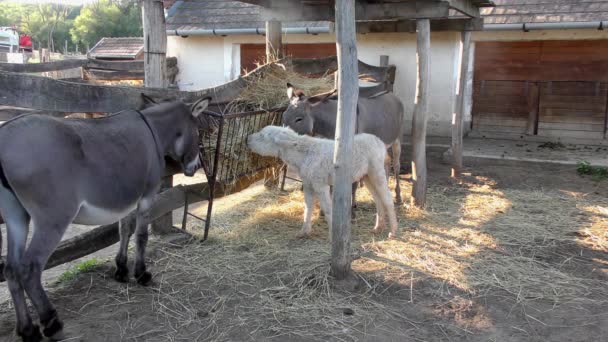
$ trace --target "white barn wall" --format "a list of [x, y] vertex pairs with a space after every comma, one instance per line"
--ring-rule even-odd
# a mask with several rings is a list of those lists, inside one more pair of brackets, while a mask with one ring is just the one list
[[[203, 89], [225, 83], [237, 76], [240, 68], [240, 44], [264, 43], [264, 37], [260, 35], [245, 35], [241, 36], [211, 37], [191, 37], [185, 38], [168, 36], [168, 55], [177, 57], [180, 71], [177, 77], [178, 86], [183, 90]], [[368, 64], [379, 65], [380, 55], [389, 55], [389, 63], [397, 65], [397, 71], [394, 90], [404, 103], [406, 111], [406, 135], [410, 132], [412, 115], [415, 104], [416, 88], [416, 35], [410, 33], [358, 34], [358, 49], [359, 59]], [[431, 57], [431, 99], [428, 126], [428, 135], [450, 136], [451, 117], [457, 82], [458, 68], [454, 60], [457, 56], [459, 47], [459, 32], [438, 32], [432, 34], [431, 41], [432, 52]], [[319, 35], [284, 35], [283, 40], [287, 43], [335, 43], [335, 35], [321, 34]]]

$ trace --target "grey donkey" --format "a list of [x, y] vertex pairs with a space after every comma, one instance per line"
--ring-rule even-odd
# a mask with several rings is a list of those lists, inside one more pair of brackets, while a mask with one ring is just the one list
[[[194, 103], [198, 111], [193, 114], [191, 108], [179, 101], [154, 104], [140, 111], [128, 110], [107, 117], [95, 119], [64, 119], [41, 115], [23, 115], [8, 121], [0, 127], [0, 211], [7, 225], [8, 251], [4, 272], [15, 307], [17, 322], [16, 331], [23, 341], [42, 341], [38, 325], [33, 323], [26, 305], [26, 292], [38, 314], [43, 334], [53, 340], [63, 339], [63, 324], [41, 283], [41, 276], [50, 255], [56, 248], [70, 223], [93, 225], [102, 225], [116, 222], [136, 209], [136, 244], [134, 276], [139, 284], [148, 285], [152, 278], [145, 265], [145, 250], [148, 237], [149, 211], [165, 169], [165, 157], [179, 163], [186, 176], [192, 176], [201, 165], [198, 127], [202, 124], [195, 116], [209, 104], [209, 98]], [[128, 282], [127, 251], [130, 234], [129, 227], [121, 224], [119, 249], [116, 259], [116, 280]], [[26, 250], [30, 220], [33, 225], [33, 236]]]
[[[397, 205], [402, 202], [399, 177], [400, 167], [401, 143], [405, 125], [404, 106], [397, 96], [392, 93], [384, 93], [370, 98], [359, 97], [357, 105], [356, 122], [356, 133], [366, 133], [374, 135], [380, 138], [388, 148], [391, 147], [392, 153], [392, 166], [396, 181], [395, 198]], [[302, 90], [297, 89], [287, 82], [287, 95], [290, 101], [288, 107], [283, 114], [283, 124], [290, 127], [299, 134], [316, 135], [331, 139], [335, 137], [337, 114], [337, 98], [334, 93], [323, 94], [315, 96], [306, 96]], [[356, 208], [356, 193], [357, 183], [353, 184], [352, 205]]]

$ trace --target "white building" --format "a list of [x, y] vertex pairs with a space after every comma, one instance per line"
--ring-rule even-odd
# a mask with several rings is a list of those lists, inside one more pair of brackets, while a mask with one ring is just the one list
[[[474, 32], [475, 51], [472, 108], [465, 113], [466, 127], [475, 134], [505, 137], [526, 134], [592, 139], [606, 139], [606, 106], [608, 94], [608, 31], [603, 29], [608, 23], [608, 0], [585, 2], [574, 0], [560, 0], [552, 5], [543, 0], [494, 0], [497, 7], [482, 9], [485, 24], [483, 32]], [[264, 52], [264, 22], [259, 19], [259, 7], [236, 1], [197, 0], [193, 1], [176, 1], [167, 12], [168, 56], [177, 56], [180, 72], [177, 78], [179, 87], [184, 90], [202, 89], [224, 83], [237, 77], [244, 68], [251, 69], [253, 60], [262, 60]], [[460, 56], [460, 32], [442, 31], [431, 35], [431, 95], [428, 135], [449, 136], [459, 76]], [[358, 58], [367, 64], [378, 65], [381, 55], [389, 55], [389, 63], [398, 66], [394, 91], [403, 101], [410, 121], [413, 110], [416, 86], [416, 33], [395, 33], [358, 33]], [[335, 39], [332, 23], [326, 22], [283, 23], [283, 40], [288, 54], [297, 57], [320, 57], [335, 54]]]

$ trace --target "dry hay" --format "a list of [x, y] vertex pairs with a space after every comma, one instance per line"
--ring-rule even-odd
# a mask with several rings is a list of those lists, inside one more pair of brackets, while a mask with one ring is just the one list
[[[216, 202], [213, 219], [213, 240], [221, 242], [212, 253], [200, 245], [177, 258], [172, 267], [183, 265], [185, 273], [191, 266], [205, 274], [205, 278], [216, 279], [217, 288], [229, 288], [246, 298], [231, 298], [216, 294], [225, 313], [249, 329], [273, 336], [296, 336], [313, 340], [335, 339], [354, 340], [385, 317], [395, 317], [407, 323], [407, 329], [414, 329], [419, 325], [378, 298], [387, 290], [378, 284], [396, 284], [410, 290], [399, 299], [403, 305], [420, 299], [414, 297], [416, 282], [427, 277], [446, 284], [440, 286], [440, 297], [454, 289], [475, 298], [498, 295], [524, 307], [540, 302], [558, 307], [562, 305], [608, 305], [608, 292], [604, 281], [574, 270], [589, 261], [580, 255], [587, 248], [603, 253], [608, 252], [608, 218], [604, 213], [608, 210], [608, 200], [599, 196], [577, 196], [557, 191], [497, 190], [492, 180], [478, 177], [458, 185], [429, 188], [427, 211], [402, 208], [400, 215], [400, 240], [377, 239], [370, 234], [374, 219], [371, 197], [367, 191], [361, 191], [359, 217], [354, 221], [353, 268], [362, 280], [362, 290], [349, 294], [332, 289], [328, 266], [329, 258], [326, 224], [316, 211], [313, 239], [302, 243], [292, 238], [301, 225], [303, 196], [300, 191], [284, 194], [264, 191], [262, 186], [247, 191], [228, 201]], [[227, 327], [218, 325], [227, 318], [220, 317], [217, 326], [207, 328], [219, 337]], [[202, 265], [203, 256], [211, 253], [213, 262]], [[407, 182], [401, 191], [408, 193], [411, 189]], [[357, 315], [338, 314], [352, 309]], [[585, 324], [586, 316], [582, 315], [576, 321]], [[201, 228], [191, 224], [190, 229], [196, 233]]]
[[267, 70], [259, 74], [253, 73], [244, 78], [247, 83], [240, 95], [228, 104], [227, 109], [228, 113], [235, 113], [251, 111], [264, 110], [286, 106], [289, 100], [286, 94], [286, 83], [291, 83], [298, 88], [303, 90], [307, 95], [311, 95], [328, 92], [334, 89], [334, 77], [328, 74], [317, 78], [306, 77], [290, 70], [279, 64], [273, 64], [268, 66]]
[[[225, 106], [223, 112], [226, 114], [241, 113], [257, 111], [266, 111], [261, 114], [253, 114], [242, 117], [226, 119], [221, 141], [220, 160], [221, 166], [218, 170], [218, 179], [234, 180], [245, 170], [250, 169], [254, 170], [266, 166], [278, 163], [276, 159], [262, 158], [250, 152], [246, 145], [246, 137], [268, 125], [281, 125], [281, 113], [269, 111], [284, 107], [289, 103], [286, 94], [286, 83], [290, 82], [302, 89], [308, 94], [315, 94], [329, 91], [333, 89], [333, 77], [327, 75], [316, 78], [309, 78], [288, 70], [279, 64], [270, 64], [264, 72], [250, 74], [244, 78], [246, 84], [239, 96]], [[216, 144], [218, 131], [216, 129], [203, 139], [207, 144], [207, 150], [211, 151]]]
[[[469, 176], [460, 184], [429, 186], [427, 210], [400, 208], [400, 239], [375, 238], [370, 232], [374, 222], [374, 210], [368, 190], [359, 191], [358, 217], [353, 224], [353, 267], [361, 280], [361, 287], [352, 293], [335, 289], [329, 271], [329, 246], [326, 225], [316, 209], [312, 238], [307, 240], [293, 239], [302, 224], [303, 196], [297, 183], [288, 184], [291, 192], [267, 191], [260, 185], [215, 202], [210, 240], [202, 244], [193, 243], [179, 249], [171, 245], [161, 245], [151, 256], [156, 286], [149, 290], [112, 284], [123, 291], [113, 300], [103, 298], [87, 307], [107, 301], [107, 310], [121, 308], [136, 300], [147, 306], [133, 311], [153, 316], [154, 320], [126, 314], [119, 324], [123, 330], [121, 339], [144, 339], [148, 341], [186, 340], [193, 341], [264, 340], [272, 337], [281, 340], [384, 340], [374, 335], [389, 330], [388, 336], [407, 336], [414, 340], [451, 339], [440, 324], [443, 316], [416, 316], [416, 312], [426, 310], [430, 300], [442, 312], [453, 306], [466, 321], [467, 310], [493, 296], [505, 298], [507, 308], [518, 306], [530, 309], [529, 320], [540, 325], [535, 317], [550, 317], [565, 304], [579, 306], [568, 325], [578, 327], [599, 322], [602, 318], [587, 309], [592, 305], [606, 308], [608, 297], [605, 280], [576, 270], [593, 261], [583, 256], [602, 252], [606, 272], [605, 256], [608, 251], [608, 200], [600, 195], [573, 193], [556, 190], [498, 189], [491, 179]], [[201, 223], [190, 220], [188, 229], [196, 235], [202, 232]], [[476, 326], [468, 321], [461, 324], [474, 341]], [[543, 303], [549, 305], [548, 311], [532, 313], [532, 308]], [[517, 330], [529, 329], [520, 321], [508, 322]], [[492, 330], [492, 322], [483, 321], [476, 328]], [[409, 193], [412, 185], [403, 181], [402, 192]], [[79, 296], [91, 288], [86, 278]], [[97, 318], [83, 309], [89, 323]], [[113, 315], [107, 322], [119, 322]], [[437, 335], [424, 335], [437, 330]]]

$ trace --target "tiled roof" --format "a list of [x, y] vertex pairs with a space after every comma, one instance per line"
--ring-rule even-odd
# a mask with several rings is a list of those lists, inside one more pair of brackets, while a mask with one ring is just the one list
[[[493, 0], [496, 5], [495, 7], [481, 7], [481, 12], [486, 24], [545, 23], [550, 22], [579, 22], [608, 20], [608, 0]], [[167, 24], [167, 30], [213, 29], [264, 28], [264, 23], [260, 18], [260, 6], [236, 1], [212, 0], [183, 0], [177, 1], [168, 13]], [[329, 22], [296, 22], [294, 23], [283, 23], [283, 27], [327, 27]]]
[[507, 24], [530, 23], [573, 22], [583, 22], [608, 20], [608, 0], [494, 0], [496, 7], [482, 8], [481, 12], [484, 18], [484, 23], [489, 24]]
[[[265, 28], [265, 22], [260, 19], [260, 8], [259, 6], [236, 1], [210, 0], [184, 0], [182, 1], [177, 1], [174, 9], [169, 10], [169, 14], [167, 18], [167, 30], [213, 29]], [[287, 28], [304, 27], [325, 27], [329, 26], [329, 22], [310, 22], [291, 22], [283, 23], [283, 27]]]
[[93, 58], [134, 58], [144, 49], [144, 42], [143, 37], [122, 37], [120, 38], [102, 38], [90, 51], [89, 55]]

